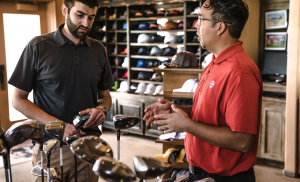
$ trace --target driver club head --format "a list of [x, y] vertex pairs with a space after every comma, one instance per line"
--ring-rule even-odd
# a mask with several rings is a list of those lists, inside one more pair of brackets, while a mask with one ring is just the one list
[[66, 142], [70, 145], [76, 140], [80, 138], [76, 136], [69, 136], [67, 137], [66, 138]]
[[115, 129], [119, 130], [128, 129], [133, 127], [142, 121], [141, 120], [139, 117], [127, 115], [115, 115], [117, 116], [113, 116], [113, 123], [115, 127]]
[[43, 140], [44, 134], [42, 127], [39, 126], [39, 127], [36, 132], [30, 139], [37, 141], [39, 144], [43, 144]]
[[2, 140], [1, 138], [0, 140], [0, 156], [5, 156], [7, 154], [7, 150], [3, 141]]
[[36, 134], [36, 133], [40, 127], [36, 120], [34, 120], [28, 119], [28, 120], [21, 122], [16, 123], [11, 126], [6, 132], [5, 135], [5, 139], [8, 146], [10, 148], [18, 144], [22, 143]]
[[117, 182], [121, 181], [126, 182], [131, 182], [136, 180], [136, 179], [135, 175], [128, 166], [120, 162], [115, 161], [113, 158], [105, 156], [98, 158], [93, 166], [93, 170], [95, 174], [110, 182]]
[[165, 162], [155, 159], [156, 158], [146, 157], [137, 156], [135, 157], [134, 158], [134, 164], [136, 176], [141, 179], [146, 179], [157, 178], [157, 176], [160, 176], [165, 173], [169, 170], [171, 169], [171, 165]]
[[113, 152], [111, 147], [103, 140], [96, 136], [91, 136], [93, 135], [89, 136], [85, 136], [76, 140], [71, 144], [70, 148], [73, 153], [74, 154], [79, 158], [89, 163], [94, 164], [97, 159], [102, 156], [114, 157], [113, 156]]
[[64, 121], [59, 120], [55, 120], [50, 122], [45, 125], [45, 129], [47, 133], [57, 138], [61, 141], [63, 137], [65, 128], [65, 124], [66, 125]]
[[51, 154], [51, 151], [56, 145], [59, 141], [58, 139], [54, 138], [55, 139], [51, 139], [44, 143], [43, 146], [43, 150], [47, 156], [48, 155]]

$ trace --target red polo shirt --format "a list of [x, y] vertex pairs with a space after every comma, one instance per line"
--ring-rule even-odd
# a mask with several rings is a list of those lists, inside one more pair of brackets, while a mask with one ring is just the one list
[[256, 135], [256, 139], [253, 146], [249, 152], [244, 153], [215, 146], [201, 140], [192, 135], [187, 133], [185, 140], [185, 145], [188, 162], [194, 166], [200, 167], [209, 173], [227, 176], [231, 176], [241, 172], [246, 171], [256, 164], [256, 157], [258, 142], [258, 138], [260, 122], [262, 95], [263, 89], [261, 75], [257, 66], [246, 53], [242, 46], [242, 42], [238, 42], [225, 49], [215, 60], [214, 56], [211, 63], [207, 66], [202, 74], [197, 88], [194, 95], [193, 102], [193, 106], [191, 114], [191, 118], [195, 121], [215, 126], [229, 126], [233, 132], [242, 132]]

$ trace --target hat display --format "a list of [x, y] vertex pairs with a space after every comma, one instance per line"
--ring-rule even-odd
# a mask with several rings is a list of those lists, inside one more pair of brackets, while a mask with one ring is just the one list
[[126, 18], [127, 14], [127, 12], [126, 10], [123, 14], [123, 15], [120, 16], [120, 18]]
[[127, 22], [124, 22], [122, 28], [119, 30], [127, 30]]
[[152, 94], [155, 95], [163, 91], [163, 86], [161, 85], [157, 85], [159, 86], [156, 86], [155, 92]]
[[112, 30], [115, 30], [116, 28], [116, 24], [114, 22], [112, 25]]
[[164, 53], [163, 52], [160, 48], [156, 47], [152, 47], [150, 53], [151, 56], [160, 56]]
[[158, 30], [159, 28], [158, 29], [159, 25], [156, 23], [152, 23], [151, 25], [150, 23], [149, 29], [152, 30]]
[[183, 23], [181, 21], [181, 24], [180, 22], [176, 28], [177, 29], [183, 29]]
[[141, 11], [139, 11], [135, 13], [135, 17], [145, 17], [146, 16], [145, 12]]
[[106, 25], [103, 26], [103, 27], [98, 30], [100, 31], [106, 31]]
[[170, 44], [175, 44], [176, 42], [176, 36], [172, 34], [169, 34], [165, 36], [164, 41], [165, 44], [169, 43]]
[[200, 56], [200, 46], [197, 50], [198, 51], [194, 54], [197, 56]]
[[137, 55], [149, 55], [149, 51], [148, 48], [144, 47], [140, 47], [138, 50]]
[[151, 83], [147, 85], [146, 89], [147, 90], [143, 93], [147, 95], [151, 95], [155, 92], [156, 86], [154, 84]]
[[160, 43], [164, 41], [164, 38], [162, 36], [155, 34], [156, 35], [151, 35], [150, 38], [149, 42], [152, 43]]
[[139, 34], [137, 41], [139, 43], [148, 43], [150, 40], [150, 36], [146, 34]]
[[177, 28], [176, 27], [176, 23], [170, 20], [168, 20], [164, 25], [162, 28], [162, 30], [169, 30]]
[[146, 83], [142, 82], [140, 83], [139, 83], [137, 88], [135, 92], [135, 93], [142, 94], [146, 91]]
[[149, 23], [145, 22], [141, 22], [139, 25], [138, 30], [148, 30], [150, 26]]
[[156, 14], [158, 16], [164, 16], [165, 14], [165, 12], [163, 11], [158, 10]]
[[153, 9], [146, 11], [147, 16], [155, 16], [157, 11], [155, 9], [151, 10]]
[[182, 87], [178, 89], [174, 89], [173, 92], [194, 92], [196, 89], [198, 85], [198, 80], [196, 79], [189, 79], [186, 81], [185, 82]]
[[185, 68], [197, 67], [197, 58], [194, 53], [188, 52], [189, 51], [185, 51], [183, 52], [178, 53], [174, 56], [173, 57], [171, 63], [169, 63], [163, 64], [168, 67]]
[[197, 19], [193, 21], [193, 25], [192, 25], [191, 29], [196, 29], [196, 24], [198, 21], [198, 19]]
[[131, 85], [128, 91], [128, 93], [135, 93], [135, 92], [137, 89], [138, 84], [136, 83], [135, 83]]
[[161, 82], [163, 79], [163, 77], [161, 73], [154, 73], [150, 79], [152, 81], [156, 81]]
[[139, 72], [138, 74], [138, 78], [136, 79], [143, 80], [149, 80], [151, 78], [152, 74], [149, 72]]
[[116, 90], [119, 92], [127, 92], [128, 90], [128, 81], [122, 81], [120, 84], [120, 88]]
[[128, 57], [125, 57], [124, 60], [123, 64], [122, 62], [122, 67], [128, 67], [129, 65]]
[[146, 60], [141, 60], [143, 59], [139, 60], [138, 59], [136, 67], [142, 68], [146, 68], [147, 67], [147, 63]]
[[127, 47], [121, 52], [119, 53], [121, 54], [127, 54]]
[[167, 16], [178, 16], [179, 15], [179, 11], [175, 10], [172, 10], [167, 13], [164, 14]]
[[126, 71], [122, 77], [123, 78], [128, 78], [128, 72]]
[[193, 40], [190, 42], [195, 43], [199, 42], [198, 39], [198, 35], [197, 34], [193, 36]]
[[163, 56], [174, 56], [176, 53], [176, 49], [175, 49], [171, 47], [167, 47], [164, 51]]
[[113, 15], [109, 16], [109, 20], [113, 20], [116, 19], [116, 14], [114, 13]]
[[102, 41], [105, 42], [107, 41], [106, 36], [104, 34]]
[[195, 8], [193, 12], [190, 13], [190, 15], [199, 15], [200, 13], [200, 7], [199, 6]]

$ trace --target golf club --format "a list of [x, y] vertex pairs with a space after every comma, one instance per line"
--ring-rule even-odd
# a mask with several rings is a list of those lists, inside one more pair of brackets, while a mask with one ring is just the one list
[[[59, 141], [58, 139], [52, 139], [48, 140], [48, 141], [44, 143], [43, 148], [44, 153], [45, 151], [47, 162], [47, 174], [50, 174], [50, 161], [51, 151], [56, 145]], [[49, 182], [50, 182], [50, 175], [48, 175], [47, 180]], [[61, 176], [61, 180], [63, 178], [62, 174]]]
[[117, 150], [117, 159], [119, 162], [120, 158], [120, 130], [123, 130], [128, 129], [133, 127], [142, 121], [141, 120], [139, 117], [138, 117], [126, 115], [115, 115], [117, 116], [113, 116], [113, 123], [117, 132], [117, 143], [118, 141]]
[[[56, 168], [50, 168], [50, 178], [52, 182], [54, 178], [55, 179], [59, 181], [61, 180], [60, 177], [61, 176], [57, 173]], [[36, 165], [36, 167], [35, 165], [31, 171], [31, 174], [37, 176], [41, 177], [42, 176], [41, 172], [42, 173], [41, 165]], [[43, 169], [46, 176], [48, 176], [48, 172]]]
[[113, 152], [110, 146], [103, 140], [96, 136], [89, 135], [91, 136], [85, 136], [76, 140], [71, 144], [70, 148], [73, 153], [74, 154], [79, 158], [91, 164], [94, 164], [97, 159], [102, 156], [114, 157], [113, 156]]
[[145, 157], [138, 156], [134, 157], [134, 164], [136, 176], [140, 179], [140, 182], [142, 182], [146, 179], [158, 178], [156, 177], [159, 176], [160, 176], [167, 172], [167, 171], [171, 169], [171, 165], [165, 162], [155, 159], [156, 158], [146, 157]]
[[62, 149], [63, 141], [62, 141], [66, 124], [65, 123], [64, 121], [59, 120], [55, 120], [50, 122], [45, 125], [45, 129], [47, 133], [59, 139], [60, 145], [60, 156], [61, 174], [61, 181], [63, 182], [63, 151]]
[[3, 161], [5, 169], [5, 175], [6, 181], [9, 181], [9, 169], [8, 165], [7, 150], [5, 143], [5, 138], [4, 134], [5, 134], [4, 130], [0, 127], [0, 155], [3, 156]]
[[[66, 137], [66, 141], [70, 146], [75, 140], [79, 139], [79, 137], [73, 136], [70, 136]], [[75, 154], [74, 156], [75, 166], [74, 170], [75, 168], [75, 175], [74, 173], [75, 177], [75, 182], [77, 182], [77, 158]]]
[[73, 120], [73, 124], [75, 128], [82, 128], [82, 127], [88, 120], [90, 116], [89, 114], [84, 114], [86, 115], [76, 115]]
[[110, 157], [104, 156], [97, 159], [93, 167], [93, 170], [96, 175], [100, 176], [104, 179], [110, 182], [121, 182], [119, 181], [126, 182], [131, 182], [136, 180], [136, 179], [135, 175], [128, 166], [120, 162], [116, 161], [112, 158]]
[[8, 179], [8, 181], [12, 181], [11, 167], [10, 160], [10, 149], [14, 146], [24, 142], [25, 141], [35, 135], [40, 126], [38, 125], [37, 121], [29, 119], [28, 120], [21, 122], [16, 123], [11, 126], [5, 133], [5, 143], [7, 151], [7, 155], [3, 157], [4, 161], [4, 164]]

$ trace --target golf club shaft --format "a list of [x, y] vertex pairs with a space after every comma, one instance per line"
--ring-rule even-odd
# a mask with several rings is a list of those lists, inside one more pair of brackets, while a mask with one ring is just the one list
[[47, 181], [50, 182], [50, 154], [48, 154], [47, 157], [47, 173], [48, 173], [47, 177]]
[[43, 162], [43, 145], [41, 142], [40, 146], [40, 150], [41, 160], [41, 168], [42, 182], [44, 182], [44, 175]]
[[77, 182], [77, 159], [76, 155], [74, 155], [75, 165], [75, 182]]
[[63, 153], [62, 144], [62, 140], [60, 143], [60, 158], [61, 172], [61, 182], [63, 182], [64, 181], [63, 176]]
[[117, 161], [120, 161], [120, 130], [117, 130], [117, 143], [118, 141], [117, 145], [118, 143], [117, 148], [117, 153], [118, 151], [117, 157]]
[[6, 182], [11, 182], [11, 173], [9, 167], [9, 158], [8, 160], [9, 156], [8, 155], [4, 155], [6, 156], [3, 156], [3, 161], [5, 169], [5, 172]]
[[6, 154], [7, 158], [7, 161], [8, 169], [7, 173], [8, 171], [8, 176], [9, 182], [12, 182], [12, 175], [11, 170], [10, 155], [10, 149], [7, 149], [7, 156]]

